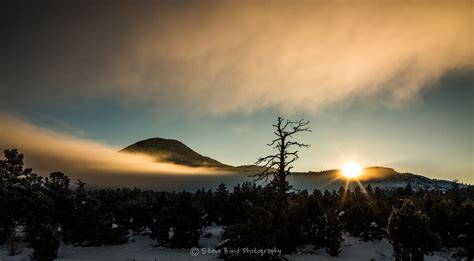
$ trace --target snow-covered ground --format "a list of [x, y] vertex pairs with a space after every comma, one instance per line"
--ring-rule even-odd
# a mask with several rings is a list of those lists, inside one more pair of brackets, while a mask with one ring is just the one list
[[[379, 241], [371, 241], [365, 242], [351, 236], [344, 235], [344, 241], [342, 245], [342, 250], [337, 257], [332, 257], [328, 255], [324, 249], [312, 250], [312, 245], [305, 249], [301, 248], [297, 253], [290, 255], [289, 260], [294, 261], [324, 261], [328, 260], [333, 261], [366, 260], [368, 261], [372, 260], [376, 261], [383, 260], [394, 260], [393, 255], [393, 249], [387, 238]], [[451, 252], [437, 252], [431, 256], [425, 256], [425, 260], [429, 261], [456, 260], [454, 259], [449, 259]]]
[[[196, 250], [197, 256], [192, 256], [189, 249], [171, 249], [156, 247], [156, 242], [152, 240], [147, 236], [143, 235], [131, 236], [132, 241], [127, 244], [115, 246], [99, 247], [78, 247], [66, 244], [62, 244], [59, 250], [59, 260], [63, 261], [98, 260], [146, 261], [144, 260], [159, 261], [167, 261], [190, 260], [194, 261], [207, 260], [216, 260], [219, 255], [205, 252], [212, 252], [220, 240], [220, 235], [222, 231], [221, 227], [213, 226], [206, 229], [203, 235], [210, 234], [210, 237], [203, 236], [200, 241], [200, 248]], [[356, 238], [345, 235], [342, 250], [338, 257], [331, 257], [326, 253], [324, 249], [313, 250], [311, 246], [300, 248], [297, 253], [290, 255], [288, 258], [293, 261], [323, 261], [327, 260], [336, 261], [363, 260], [393, 260], [392, 255], [392, 247], [386, 239], [380, 241], [370, 242], [363, 242]], [[15, 256], [8, 256], [5, 247], [0, 250], [0, 261], [25, 261], [29, 260], [33, 250], [29, 248], [23, 248], [22, 252]], [[444, 260], [454, 260], [449, 258], [450, 252], [438, 252], [431, 256], [426, 256], [425, 260], [433, 261]]]

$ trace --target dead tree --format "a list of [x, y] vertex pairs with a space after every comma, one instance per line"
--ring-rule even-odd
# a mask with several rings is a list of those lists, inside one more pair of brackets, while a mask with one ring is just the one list
[[276, 137], [272, 142], [267, 145], [276, 149], [275, 154], [259, 158], [255, 164], [259, 166], [263, 167], [263, 171], [252, 176], [256, 180], [263, 180], [268, 181], [269, 178], [273, 178], [272, 181], [281, 195], [285, 195], [289, 187], [287, 180], [287, 176], [289, 176], [293, 167], [293, 163], [298, 159], [298, 150], [292, 148], [306, 148], [311, 145], [298, 142], [293, 140], [293, 135], [302, 132], [312, 132], [308, 126], [309, 122], [302, 119], [298, 121], [286, 120], [280, 117], [278, 117], [276, 124], [272, 125], [275, 129], [274, 134]]

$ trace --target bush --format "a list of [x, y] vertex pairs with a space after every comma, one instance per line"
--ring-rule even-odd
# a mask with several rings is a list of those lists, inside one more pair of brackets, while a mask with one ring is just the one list
[[37, 227], [34, 239], [31, 243], [33, 250], [33, 259], [42, 261], [53, 260], [57, 258], [59, 248], [60, 244], [57, 228], [55, 228], [50, 225], [41, 224]]

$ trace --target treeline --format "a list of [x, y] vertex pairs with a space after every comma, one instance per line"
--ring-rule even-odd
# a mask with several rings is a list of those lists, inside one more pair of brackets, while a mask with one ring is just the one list
[[[26, 242], [34, 249], [33, 258], [39, 260], [51, 260], [57, 257], [60, 242], [86, 246], [95, 246], [123, 244], [128, 242], [130, 233], [147, 234], [161, 246], [173, 248], [188, 248], [199, 246], [199, 240], [206, 226], [214, 224], [223, 226], [222, 243], [217, 247], [232, 249], [247, 247], [261, 249], [281, 249], [283, 254], [294, 252], [301, 245], [312, 245], [316, 248], [324, 248], [331, 256], [337, 256], [341, 250], [342, 234], [347, 233], [365, 240], [377, 240], [385, 237], [389, 239], [394, 248], [394, 255], [397, 260], [423, 260], [423, 255], [448, 247], [460, 247], [458, 255], [474, 258], [474, 207], [471, 200], [474, 196], [474, 187], [461, 187], [455, 183], [449, 191], [413, 189], [409, 186], [391, 191], [385, 191], [379, 188], [355, 188], [352, 192], [342, 188], [337, 191], [295, 191], [289, 192], [282, 208], [281, 196], [272, 183], [264, 187], [249, 182], [237, 185], [230, 191], [223, 183], [213, 191], [201, 189], [196, 192], [161, 192], [126, 188], [111, 190], [87, 190], [85, 184], [79, 181], [73, 186], [67, 176], [59, 172], [51, 173], [49, 177], [44, 178], [23, 167], [23, 156], [15, 150], [6, 150], [4, 159], [0, 161], [0, 244], [8, 248], [9, 254], [14, 255], [21, 251], [20, 244]], [[278, 255], [224, 254], [220, 257], [228, 260], [270, 260], [283, 258]], [[284, 208], [286, 213], [277, 213]]]

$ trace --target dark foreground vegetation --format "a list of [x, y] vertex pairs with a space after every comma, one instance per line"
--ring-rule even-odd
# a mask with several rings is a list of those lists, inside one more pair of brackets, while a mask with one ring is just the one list
[[[213, 191], [198, 190], [194, 193], [186, 192], [160, 192], [125, 188], [113, 190], [87, 190], [85, 184], [80, 181], [71, 185], [68, 177], [62, 173], [56, 172], [44, 178], [23, 167], [23, 156], [15, 150], [6, 150], [4, 159], [0, 161], [0, 243], [9, 249], [9, 254], [14, 255], [20, 250], [20, 242], [27, 242], [34, 250], [34, 260], [53, 260], [57, 255], [60, 242], [70, 243], [85, 246], [96, 246], [128, 243], [128, 233], [147, 233], [161, 246], [173, 248], [188, 248], [197, 246], [203, 228], [213, 223], [224, 226], [221, 248], [237, 249], [245, 247], [261, 249], [281, 249], [283, 254], [293, 252], [298, 246], [311, 244], [316, 248], [325, 248], [330, 255], [339, 255], [342, 233], [348, 233], [364, 240], [376, 240], [387, 236], [393, 245], [395, 257], [399, 260], [422, 260], [424, 254], [448, 247], [460, 247], [460, 255], [474, 257], [474, 208], [470, 199], [474, 198], [474, 188], [454, 185], [449, 191], [414, 189], [410, 187], [389, 191], [368, 187], [347, 191], [342, 188], [338, 191], [288, 191], [287, 196], [285, 215], [281, 214], [280, 194], [274, 182], [262, 188], [250, 182], [235, 186], [231, 191], [223, 184]], [[249, 255], [244, 256], [222, 255], [226, 260], [281, 259], [278, 255]]]

